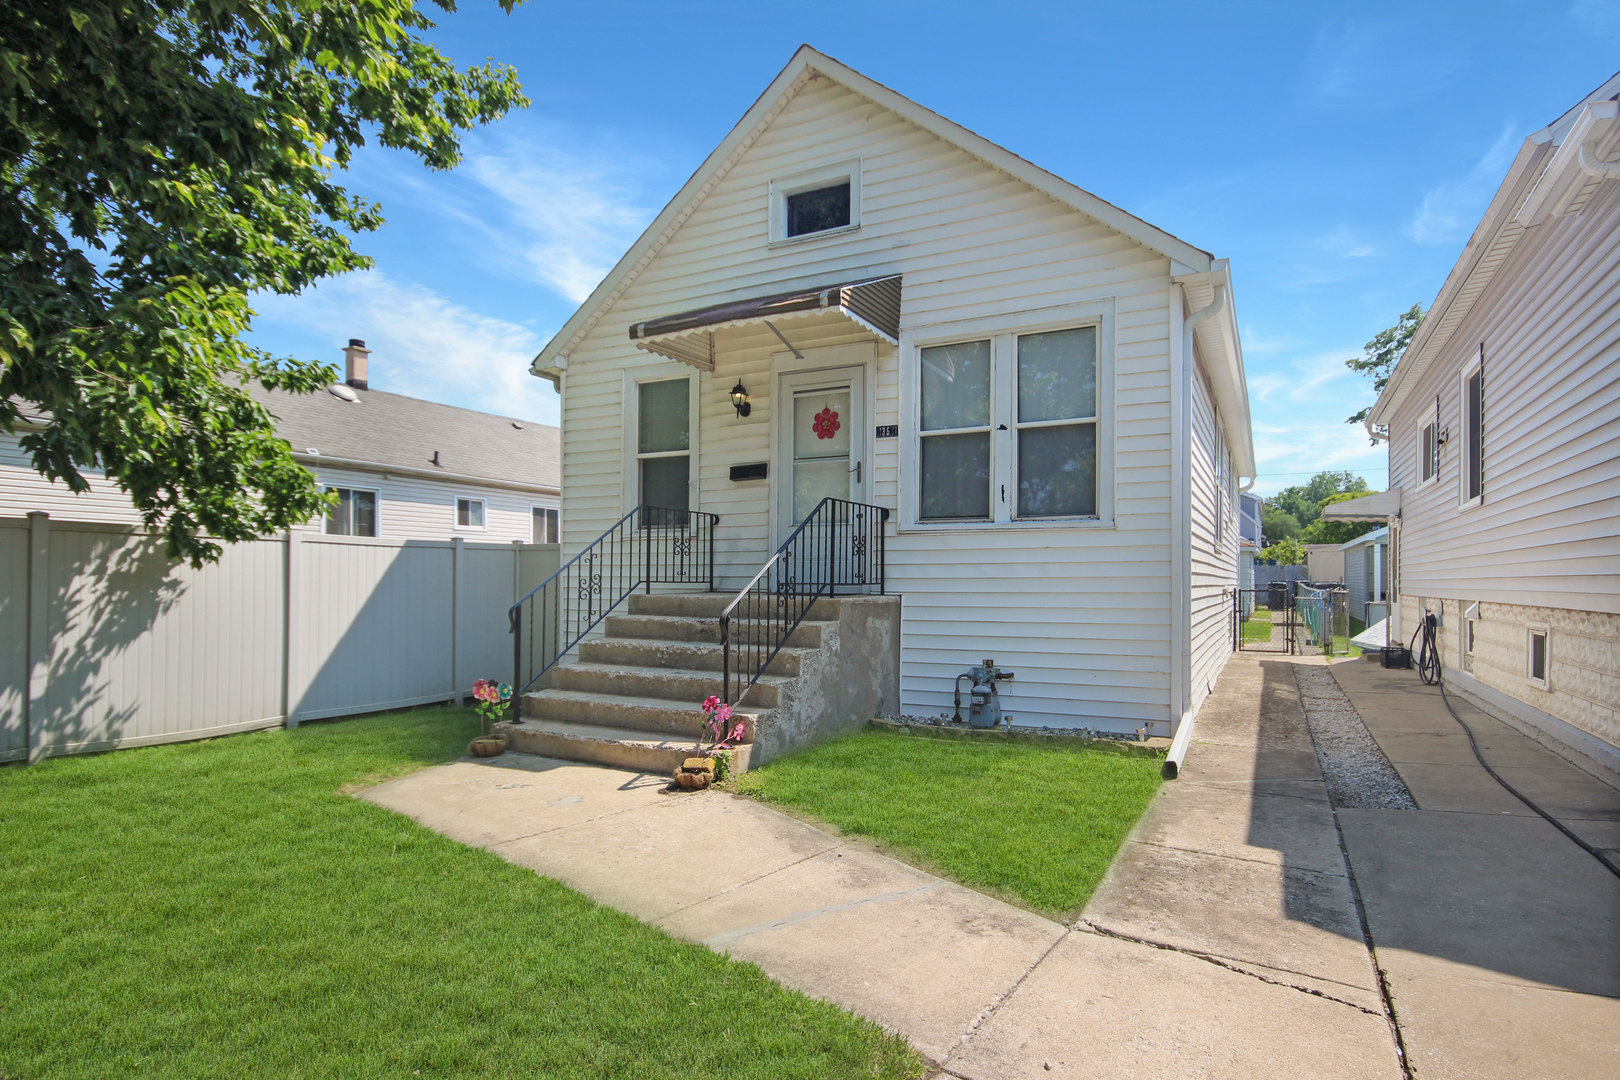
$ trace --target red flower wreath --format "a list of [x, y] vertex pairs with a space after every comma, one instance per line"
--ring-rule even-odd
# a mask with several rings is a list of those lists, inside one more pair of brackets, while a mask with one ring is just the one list
[[822, 411], [814, 417], [812, 427], [819, 439], [831, 439], [840, 428], [839, 415], [828, 407], [824, 407]]

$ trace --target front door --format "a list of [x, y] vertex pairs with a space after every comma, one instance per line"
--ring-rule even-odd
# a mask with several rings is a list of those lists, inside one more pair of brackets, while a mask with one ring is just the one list
[[780, 545], [826, 496], [865, 503], [869, 479], [865, 434], [865, 371], [860, 366], [783, 374], [779, 382], [777, 438], [775, 497], [776, 543]]

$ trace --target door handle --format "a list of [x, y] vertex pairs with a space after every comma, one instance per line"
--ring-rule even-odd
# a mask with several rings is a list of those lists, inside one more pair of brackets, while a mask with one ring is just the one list
[[858, 486], [862, 481], [862, 462], [857, 461], [852, 470], [855, 474], [855, 481]]

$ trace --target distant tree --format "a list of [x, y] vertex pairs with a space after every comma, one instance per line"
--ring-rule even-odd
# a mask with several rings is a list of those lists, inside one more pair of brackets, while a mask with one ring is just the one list
[[1381, 527], [1379, 522], [1329, 521], [1320, 519], [1320, 511], [1328, 505], [1361, 497], [1365, 492], [1343, 492], [1328, 497], [1318, 504], [1318, 519], [1303, 530], [1299, 537], [1302, 543], [1309, 544], [1329, 543], [1342, 544]]
[[1268, 546], [1260, 552], [1260, 557], [1284, 566], [1304, 565], [1306, 561], [1306, 553], [1304, 547], [1297, 539], [1288, 538]]
[[[1420, 304], [1414, 304], [1411, 309], [1400, 316], [1396, 324], [1382, 331], [1364, 345], [1364, 356], [1345, 360], [1346, 366], [1373, 379], [1375, 395], [1381, 393], [1386, 386], [1393, 367], [1403, 353], [1424, 317], [1424, 312]], [[1371, 412], [1371, 406], [1367, 406], [1348, 418], [1346, 423], [1361, 424]]]
[[1268, 541], [1296, 538], [1300, 535], [1301, 525], [1293, 515], [1281, 509], [1268, 505], [1262, 519], [1262, 533]]
[[1266, 500], [1268, 509], [1275, 508], [1293, 516], [1302, 530], [1317, 520], [1323, 500], [1342, 493], [1361, 494], [1369, 493], [1370, 487], [1364, 479], [1348, 471], [1325, 471], [1317, 473], [1307, 484], [1286, 488]]
[[511, 68], [491, 63], [462, 70], [422, 37], [435, 26], [410, 0], [5, 0], [0, 6], [0, 400], [0, 431], [11, 433], [28, 402], [48, 417], [44, 428], [20, 439], [36, 470], [78, 492], [88, 488], [81, 470], [96, 467], [128, 494], [149, 527], [163, 531], [170, 556], [201, 564], [219, 557], [220, 544], [278, 531], [321, 512], [327, 498], [275, 432], [271, 415], [248, 394], [251, 385], [314, 393], [334, 379], [329, 365], [280, 359], [244, 343], [255, 291], [295, 294], [324, 277], [371, 266], [349, 237], [381, 226], [380, 208], [340, 187], [334, 175], [367, 139], [417, 155], [431, 169], [449, 169], [460, 160], [458, 133], [527, 103]]

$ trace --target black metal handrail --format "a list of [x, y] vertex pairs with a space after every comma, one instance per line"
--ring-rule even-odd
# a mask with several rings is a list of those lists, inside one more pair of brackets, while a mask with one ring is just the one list
[[714, 538], [718, 515], [703, 512], [639, 505], [509, 609], [510, 631], [514, 637], [514, 692], [519, 695], [555, 665], [638, 587], [650, 592], [652, 584], [703, 584], [707, 592], [714, 589]]
[[825, 497], [719, 616], [719, 633], [722, 650], [722, 699], [728, 704], [737, 705], [771, 664], [820, 597], [837, 595], [837, 588], [875, 590], [881, 595], [886, 588], [885, 528], [890, 512], [885, 507]]

